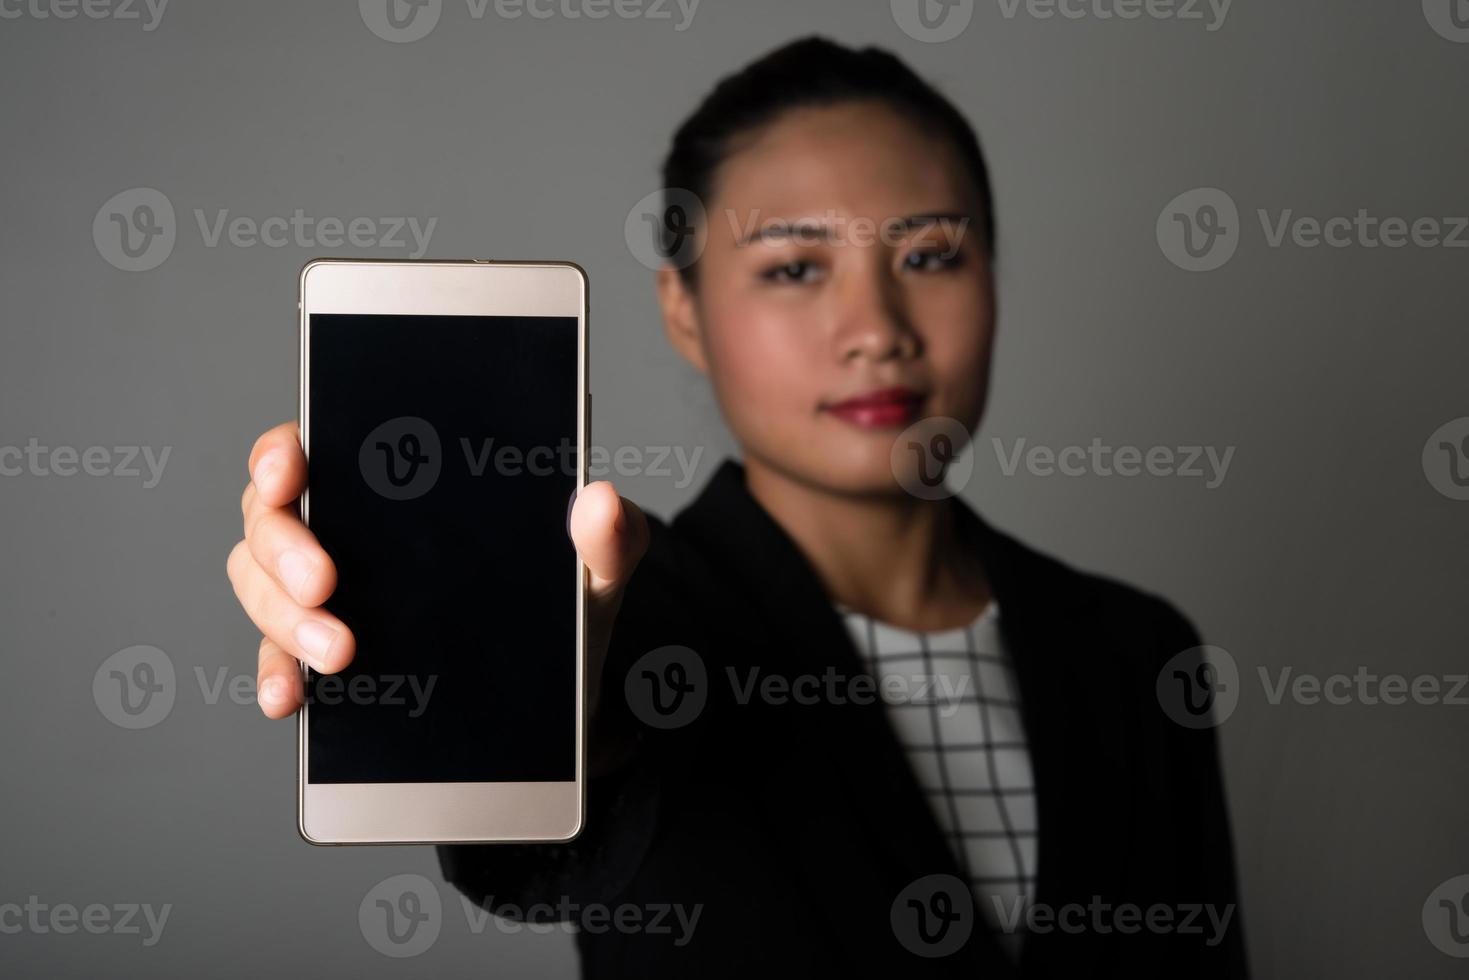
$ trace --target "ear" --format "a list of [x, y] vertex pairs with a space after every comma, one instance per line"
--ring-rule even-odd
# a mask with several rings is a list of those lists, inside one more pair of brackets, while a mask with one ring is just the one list
[[657, 290], [666, 334], [673, 348], [701, 373], [707, 373], [707, 365], [695, 296], [685, 283], [678, 270], [668, 264], [657, 270]]

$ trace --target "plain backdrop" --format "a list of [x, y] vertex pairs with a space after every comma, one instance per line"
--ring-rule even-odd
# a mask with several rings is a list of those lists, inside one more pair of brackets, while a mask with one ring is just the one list
[[[623, 233], [630, 211], [653, 190], [671, 132], [717, 78], [781, 43], [812, 32], [893, 49], [951, 96], [982, 134], [998, 199], [1000, 330], [991, 402], [964, 494], [991, 520], [1040, 548], [1170, 597], [1238, 664], [1238, 705], [1221, 728], [1251, 957], [1258, 976], [1450, 977], [1464, 969], [1425, 934], [1424, 903], [1443, 881], [1469, 872], [1469, 707], [1272, 701], [1259, 677], [1371, 673], [1442, 677], [1465, 671], [1469, 504], [1436, 489], [1430, 436], [1469, 411], [1464, 248], [1272, 245], [1259, 216], [1446, 218], [1467, 215], [1469, 46], [1434, 28], [1434, 5], [1236, 0], [1224, 20], [1105, 16], [1107, 0], [1070, 6], [1080, 18], [981, 0], [958, 38], [933, 44], [907, 34], [887, 2], [702, 0], [684, 31], [673, 17], [508, 17], [445, 0], [436, 29], [410, 44], [377, 37], [353, 2], [174, 2], [158, 21], [46, 17], [7, 3], [0, 27], [5, 235], [0, 236], [0, 446], [169, 448], [162, 478], [17, 473], [0, 477], [4, 682], [0, 686], [0, 902], [171, 904], [162, 939], [28, 930], [0, 937], [0, 971], [11, 976], [574, 976], [571, 937], [472, 929], [448, 886], [438, 942], [412, 961], [380, 956], [358, 928], [358, 903], [385, 877], [438, 871], [430, 848], [311, 849], [294, 832], [294, 728], [213, 690], [218, 678], [254, 678], [256, 639], [224, 576], [252, 439], [296, 411], [295, 273], [312, 255], [408, 256], [412, 248], [208, 243], [219, 217], [435, 218], [428, 257], [566, 258], [591, 274], [595, 442], [610, 449], [702, 451], [691, 484], [660, 474], [613, 476], [621, 491], [664, 517], [686, 504], [733, 445], [704, 381], [667, 348], [651, 278]], [[1031, 446], [1234, 447], [1225, 479], [1052, 473], [1000, 463], [1021, 439]], [[137, 644], [164, 650], [176, 671], [175, 705], [160, 724], [129, 731], [104, 716], [92, 688], [103, 660]], [[1212, 272], [1186, 271], [1170, 260], [1156, 230], [1170, 201], [1193, 188], [1218, 188], [1238, 207], [1234, 256]], [[175, 210], [173, 252], [148, 272], [116, 268], [92, 232], [104, 203], [135, 187], [159, 190]]]

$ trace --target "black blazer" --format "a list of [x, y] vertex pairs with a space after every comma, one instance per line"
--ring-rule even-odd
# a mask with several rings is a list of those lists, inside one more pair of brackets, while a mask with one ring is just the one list
[[[587, 829], [569, 845], [447, 845], [438, 851], [446, 878], [476, 903], [518, 918], [540, 902], [577, 921], [596, 905], [634, 909], [641, 927], [606, 928], [607, 912], [576, 934], [585, 977], [845, 976], [1062, 977], [1238, 977], [1247, 975], [1230, 840], [1214, 732], [1179, 727], [1163, 713], [1154, 691], [1159, 670], [1169, 658], [1200, 643], [1189, 623], [1164, 601], [1044, 557], [987, 526], [956, 497], [959, 532], [984, 560], [1018, 678], [1036, 786], [1039, 850], [1035, 905], [1062, 917], [1067, 926], [1028, 934], [1018, 972], [1008, 961], [977, 908], [952, 925], [963, 944], [945, 956], [913, 938], [918, 909], [899, 894], [926, 875], [961, 875], [878, 700], [823, 696], [817, 704], [738, 699], [731, 668], [742, 689], [750, 674], [849, 678], [865, 669], [836, 611], [797, 546], [746, 491], [743, 466], [726, 460], [697, 499], [669, 524], [651, 518], [651, 547], [629, 583], [611, 642], [593, 740], [626, 734], [637, 739], [631, 761], [589, 784]], [[629, 668], [645, 653], [673, 643], [695, 650], [706, 671], [707, 702], [693, 722], [662, 731], [640, 722], [624, 693]], [[1135, 931], [1149, 907], [1162, 904], [1175, 928]], [[678, 905], [699, 915], [690, 934], [664, 908]], [[1203, 906], [1231, 915], [1223, 931], [1212, 926]], [[1126, 902], [1140, 909], [1135, 919], [1115, 910]]]

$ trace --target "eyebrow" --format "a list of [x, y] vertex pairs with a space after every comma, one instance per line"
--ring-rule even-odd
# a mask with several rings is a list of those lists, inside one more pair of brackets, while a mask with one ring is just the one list
[[[783, 240], [798, 232], [808, 234], [813, 231], [818, 232], [826, 239], [834, 238], [834, 229], [816, 219], [799, 219], [792, 221], [775, 219], [763, 227], [755, 229], [741, 236], [736, 243], [736, 247], [742, 247], [757, 239], [768, 243]], [[882, 224], [894, 223], [906, 231], [927, 227], [945, 221], [965, 223], [973, 220], [973, 216], [962, 212], [926, 212], [895, 219], [886, 219]]]

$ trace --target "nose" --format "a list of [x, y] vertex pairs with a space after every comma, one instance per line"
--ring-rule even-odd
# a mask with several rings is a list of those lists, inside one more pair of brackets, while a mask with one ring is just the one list
[[866, 261], [849, 263], [833, 289], [834, 351], [839, 361], [846, 362], [862, 358], [878, 361], [913, 358], [919, 351], [922, 343], [908, 316], [902, 287], [880, 256], [873, 255]]

